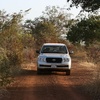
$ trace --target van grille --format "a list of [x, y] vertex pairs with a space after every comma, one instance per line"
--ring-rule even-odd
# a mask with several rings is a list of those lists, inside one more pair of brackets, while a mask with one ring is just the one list
[[62, 62], [62, 58], [46, 58], [47, 63], [61, 63]]

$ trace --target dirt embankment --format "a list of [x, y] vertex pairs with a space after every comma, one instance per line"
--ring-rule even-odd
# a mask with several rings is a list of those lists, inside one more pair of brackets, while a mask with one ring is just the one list
[[79, 63], [75, 60], [74, 60], [72, 65], [72, 69], [71, 74], [70, 76], [65, 76], [67, 75], [63, 72], [54, 72], [50, 74], [37, 75], [36, 70], [36, 65], [32, 63], [33, 64], [27, 64], [23, 69], [23, 73], [15, 78], [16, 81], [8, 87], [7, 88], [8, 92], [9, 92], [7, 96], [4, 96], [6, 97], [0, 100], [92, 100], [92, 98], [91, 98], [80, 89], [80, 85], [81, 86], [85, 84], [90, 82], [88, 81], [92, 78], [90, 77], [92, 74], [92, 69], [89, 69], [85, 67], [79, 65]]

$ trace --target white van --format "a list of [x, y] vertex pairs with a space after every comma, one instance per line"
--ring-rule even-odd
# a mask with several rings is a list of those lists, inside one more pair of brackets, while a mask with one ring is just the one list
[[66, 72], [66, 75], [70, 75], [71, 65], [71, 57], [70, 57], [68, 49], [66, 45], [61, 43], [47, 43], [43, 44], [43, 45], [40, 51], [37, 51], [37, 53], [39, 53], [38, 59], [37, 62], [37, 73], [39, 74], [45, 70], [46, 71], [51, 71], [49, 72], [54, 71], [62, 71]]

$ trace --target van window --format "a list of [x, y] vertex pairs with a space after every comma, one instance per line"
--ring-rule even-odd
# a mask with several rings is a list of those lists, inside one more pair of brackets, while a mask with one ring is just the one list
[[67, 53], [67, 49], [66, 46], [43, 46], [42, 51], [41, 49], [41, 53], [63, 53], [63, 54]]

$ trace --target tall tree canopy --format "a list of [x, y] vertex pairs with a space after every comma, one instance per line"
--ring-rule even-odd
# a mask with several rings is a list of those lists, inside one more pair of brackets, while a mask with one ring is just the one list
[[87, 19], [88, 18], [83, 19], [71, 27], [67, 35], [67, 37], [69, 40], [70, 41], [73, 43], [78, 43], [83, 42], [87, 45], [88, 45], [94, 42], [95, 41], [100, 41], [100, 16], [91, 16]]
[[65, 12], [67, 11], [63, 9], [65, 8], [61, 8], [57, 6], [58, 7], [54, 6], [51, 7], [49, 6], [48, 5], [43, 13], [43, 17], [45, 18], [57, 27], [58, 34], [60, 35], [64, 33], [65, 33], [66, 30], [65, 30], [64, 26], [69, 23], [69, 22], [71, 15], [72, 14]]
[[100, 7], [100, 0], [67, 0], [67, 2], [71, 1], [71, 6], [70, 4], [71, 7], [74, 6], [78, 7], [79, 5], [83, 8], [82, 9], [89, 12], [90, 11], [94, 11], [99, 9]]
[[69, 24], [70, 14], [66, 14], [63, 9], [62, 9], [58, 7], [52, 6], [53, 7], [47, 6], [41, 17], [37, 18], [36, 19], [32, 21], [33, 20], [28, 20], [26, 21], [24, 26], [27, 27], [28, 31], [30, 31], [30, 33], [34, 36], [35, 40], [36, 41], [38, 45], [44, 42], [58, 42], [58, 38], [62, 35], [60, 34], [66, 33], [65, 26], [65, 25]]

